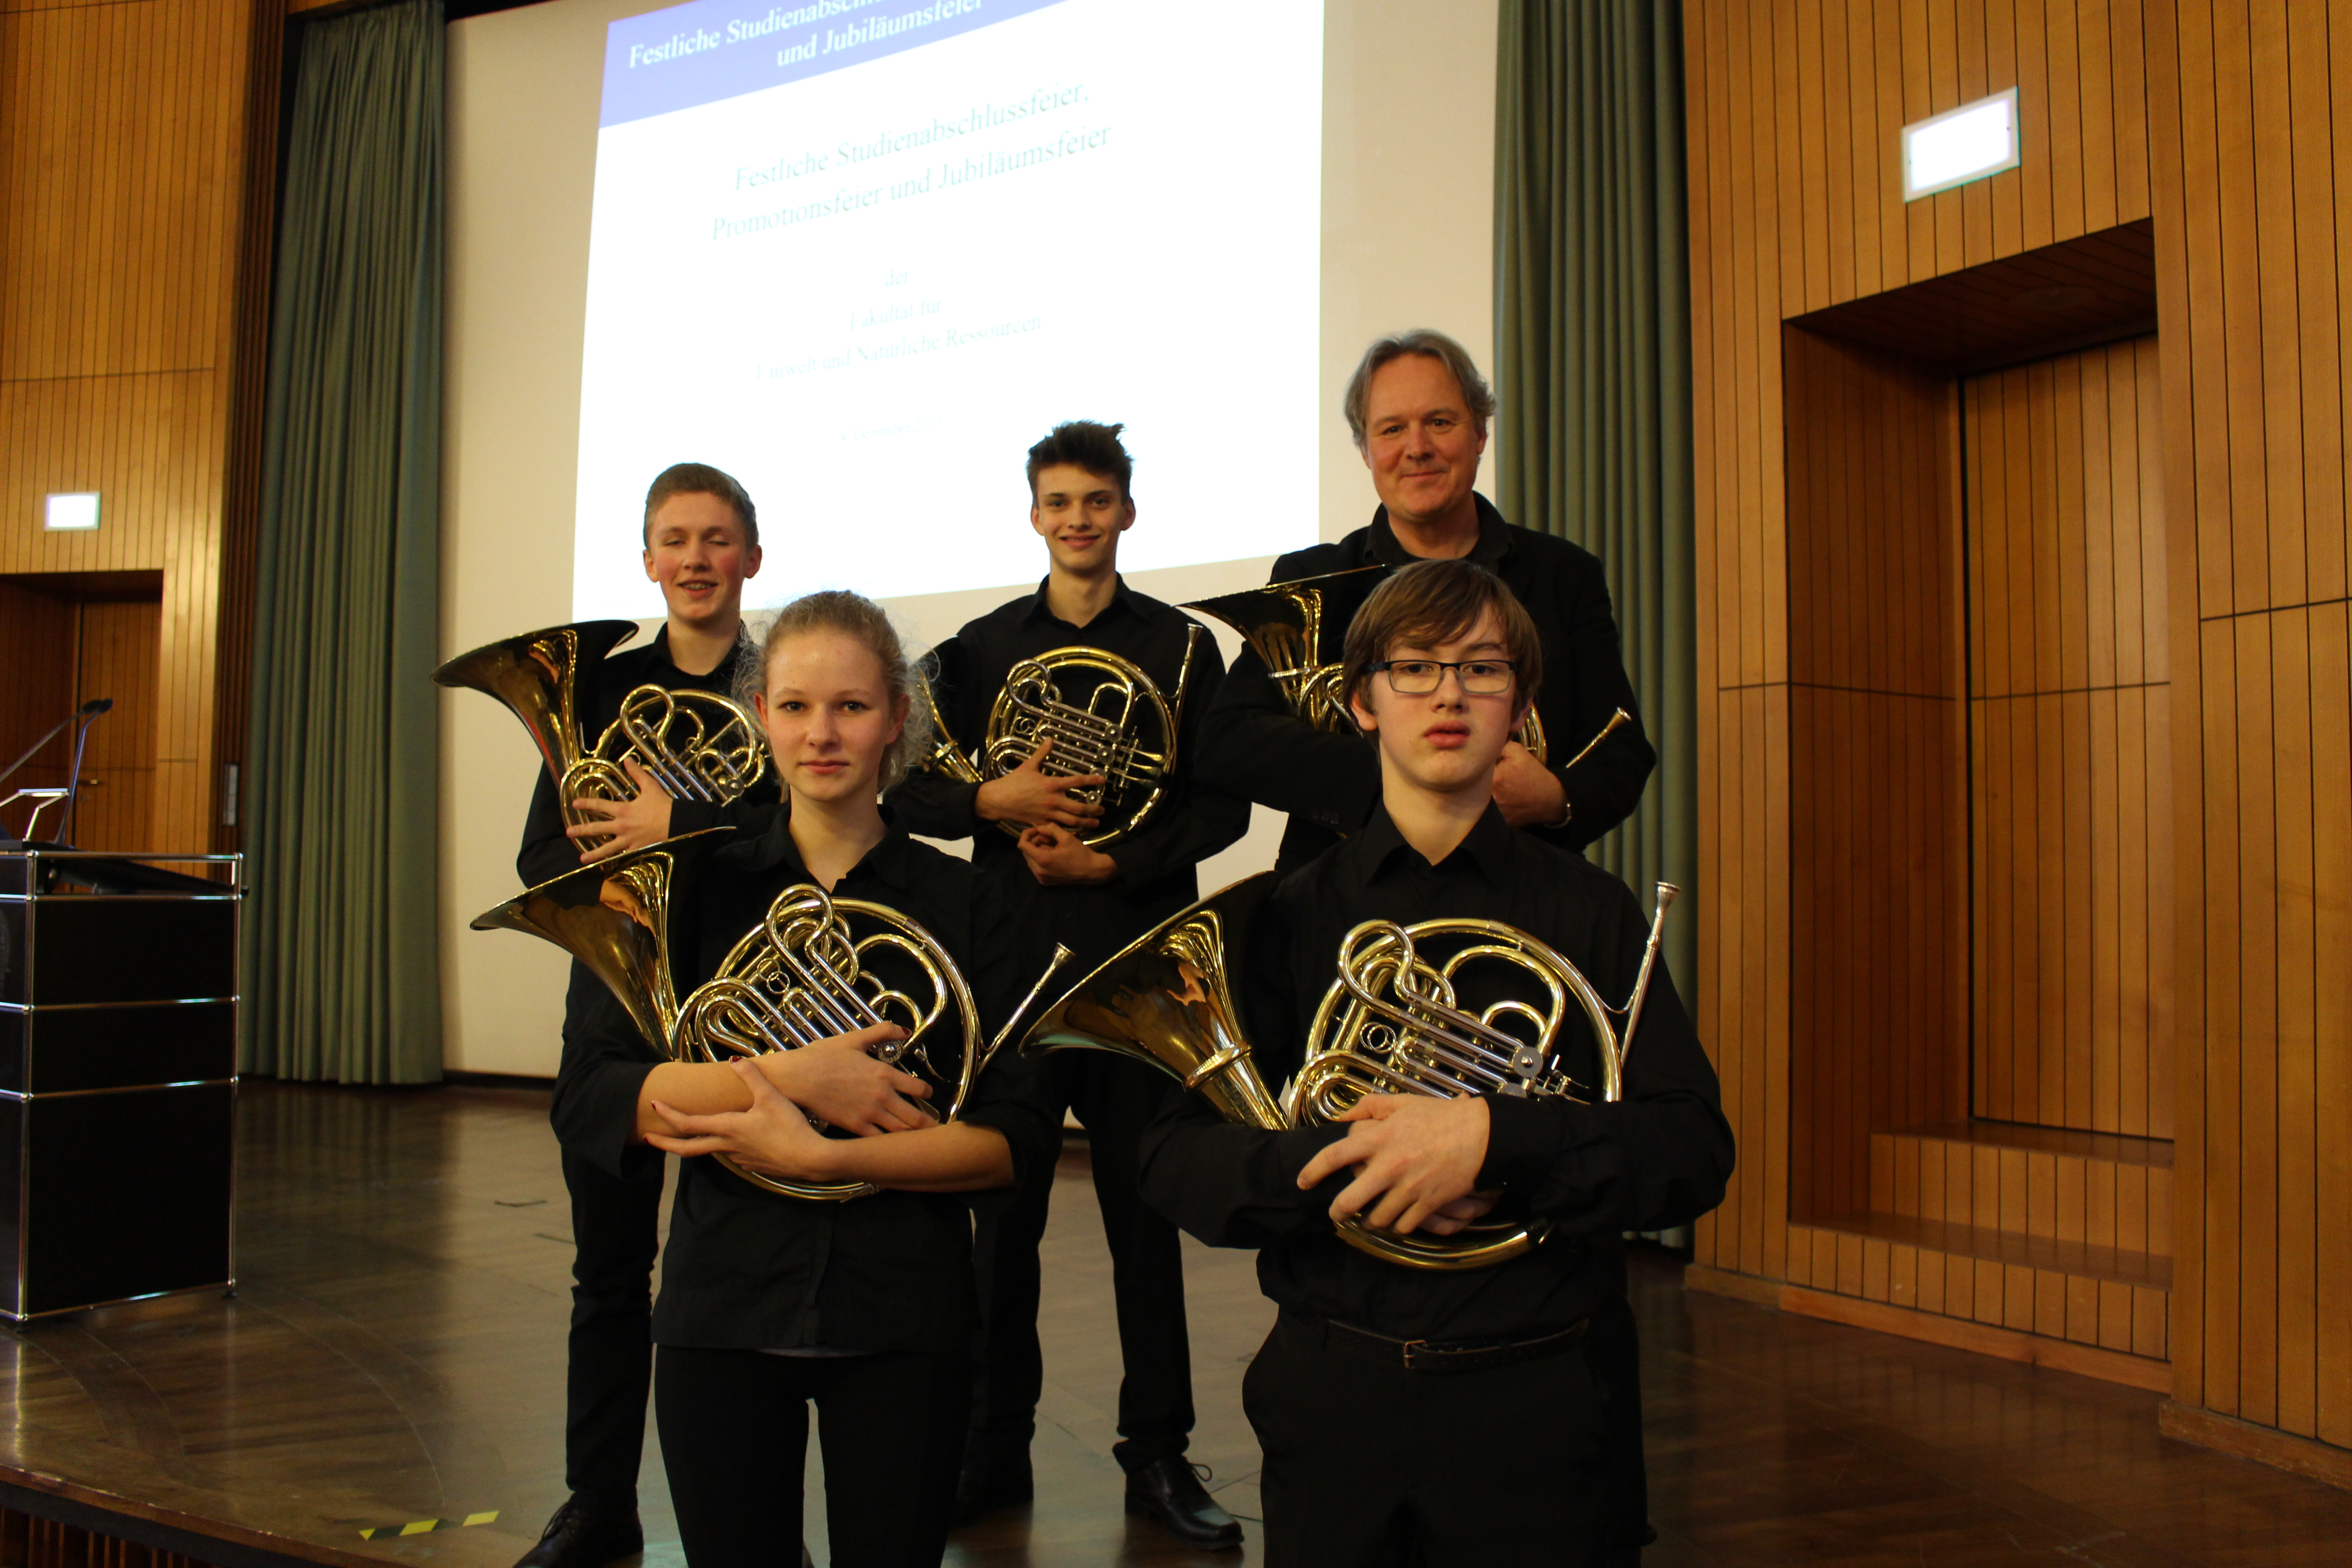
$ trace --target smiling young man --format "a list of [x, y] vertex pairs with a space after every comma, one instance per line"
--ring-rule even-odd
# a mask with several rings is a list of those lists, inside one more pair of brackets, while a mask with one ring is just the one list
[[[1445, 334], [1421, 329], [1380, 339], [1367, 350], [1346, 391], [1344, 413], [1381, 503], [1370, 524], [1339, 540], [1281, 556], [1268, 579], [1273, 584], [1423, 559], [1467, 559], [1496, 574], [1536, 624], [1550, 673], [1536, 708], [1546, 735], [1548, 760], [1540, 763], [1516, 740], [1502, 750], [1493, 794], [1507, 823], [1580, 850], [1632, 813], [1655, 762], [1622, 664], [1616, 625], [1601, 562], [1574, 543], [1510, 524], [1475, 488], [1496, 400], [1466, 351]], [[1201, 777], [1213, 786], [1290, 814], [1278, 867], [1293, 870], [1367, 820], [1381, 779], [1373, 752], [1356, 737], [1319, 730], [1294, 713], [1259, 656], [1246, 649], [1236, 660], [1204, 734]], [[1334, 589], [1319, 658], [1329, 660], [1366, 586]], [[1633, 720], [1570, 771], [1566, 765], [1622, 707]]]
[[[594, 1568], [643, 1548], [635, 1497], [651, 1367], [651, 1283], [665, 1163], [658, 1151], [640, 1147], [612, 1171], [567, 1152], [562, 1156], [575, 1238], [574, 1288], [567, 1380], [566, 1481], [571, 1494], [518, 1568]], [[761, 562], [754, 505], [737, 480], [713, 467], [686, 462], [657, 476], [646, 500], [642, 555], [647, 578], [661, 586], [667, 615], [650, 643], [621, 651], [582, 673], [578, 702], [583, 738], [592, 743], [615, 718], [624, 695], [641, 685], [730, 694], [758, 658], [742, 627], [741, 592]], [[772, 780], [730, 807], [669, 798], [635, 760], [624, 764], [641, 792], [630, 802], [578, 801], [594, 825], [569, 828], [554, 782], [541, 770], [516, 866], [526, 886], [535, 886], [592, 860], [734, 818], [776, 798]], [[574, 1068], [576, 1037], [604, 991], [584, 965], [573, 963], [568, 992], [559, 1097]]]
[[[1622, 1100], [1591, 1104], [1553, 1096], [1369, 1097], [1339, 1124], [1272, 1132], [1225, 1123], [1197, 1097], [1174, 1093], [1143, 1142], [1145, 1197], [1207, 1244], [1258, 1248], [1261, 1287], [1281, 1311], [1244, 1382], [1244, 1405], [1262, 1444], [1266, 1562], [1272, 1566], [1629, 1564], [1643, 1542], [1637, 1389], [1619, 1241], [1622, 1232], [1685, 1223], [1720, 1203], [1734, 1158], [1715, 1075], [1661, 963], [1626, 1062]], [[1507, 823], [1494, 784], [1511, 734], [1546, 679], [1546, 651], [1533, 622], [1494, 574], [1453, 559], [1412, 564], [1386, 580], [1354, 617], [1344, 646], [1343, 689], [1380, 768], [1380, 795], [1360, 829], [1280, 884], [1249, 937], [1240, 967], [1261, 1074], [1275, 1084], [1293, 1074], [1349, 935], [1362, 922], [1468, 918], [1504, 923], [1551, 946], [1615, 1004], [1633, 991], [1647, 933], [1641, 909], [1616, 878]], [[1444, 1235], [1486, 1215], [1549, 1227], [1530, 1251], [1487, 1267], [1430, 1272], [1366, 1255], [1334, 1234], [1337, 1220]], [[1498, 1002], [1544, 1003], [1533, 979], [1490, 963], [1460, 972], [1456, 1004], [1474, 1014]], [[1582, 1085], [1600, 1081], [1589, 1035], [1567, 1062]]]
[[[1049, 572], [1039, 588], [969, 624], [939, 648], [934, 691], [949, 733], [966, 748], [980, 745], [992, 708], [1016, 663], [1066, 647], [1103, 650], [1136, 664], [1172, 706], [1192, 648], [1167, 795], [1135, 830], [1092, 848], [1084, 841], [1101, 831], [1100, 809], [1087, 797], [1101, 775], [1058, 776], [1045, 746], [1018, 767], [975, 785], [929, 771], [913, 774], [890, 797], [900, 820], [918, 835], [972, 840], [974, 864], [991, 878], [1025, 884], [1076, 958], [1067, 973], [1079, 976], [1197, 896], [1196, 863], [1235, 841], [1247, 827], [1247, 805], [1193, 788], [1191, 758], [1223, 669], [1214, 641], [1185, 615], [1124, 584], [1117, 567], [1119, 540], [1138, 517], [1119, 426], [1080, 421], [1061, 425], [1029, 451], [1030, 525], [1045, 544]], [[1180, 1245], [1174, 1227], [1142, 1205], [1136, 1185], [1138, 1141], [1158, 1101], [1158, 1082], [1150, 1069], [1096, 1053], [1073, 1053], [1038, 1075], [1055, 1121], [1067, 1106], [1088, 1130], [1092, 1172], [1112, 1261], [1124, 1370], [1115, 1454], [1127, 1475], [1127, 1504], [1195, 1546], [1238, 1546], [1241, 1527], [1208, 1497], [1185, 1458], [1193, 1415]], [[1029, 1447], [1044, 1371], [1037, 1336], [1038, 1258], [1053, 1179], [1050, 1168], [1024, 1183], [1009, 1206], [982, 1212], [978, 1233], [983, 1324], [972, 1434], [959, 1504], [964, 1518], [1031, 1497]], [[1064, 674], [1061, 701], [1085, 706], [1079, 675]]]

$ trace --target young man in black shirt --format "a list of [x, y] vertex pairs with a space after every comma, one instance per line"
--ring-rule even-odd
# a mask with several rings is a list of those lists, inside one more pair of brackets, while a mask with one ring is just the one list
[[[1535, 707], [1545, 733], [1547, 758], [1540, 763], [1517, 741], [1502, 749], [1493, 791], [1506, 822], [1570, 849], [1582, 849], [1633, 811], [1655, 761], [1623, 665], [1601, 563], [1580, 546], [1509, 523], [1475, 488], [1496, 400], [1466, 351], [1444, 333], [1420, 329], [1379, 340], [1368, 349], [1346, 391], [1345, 414], [1381, 502], [1370, 523], [1339, 540], [1281, 556], [1268, 579], [1274, 584], [1423, 559], [1468, 559], [1499, 575], [1535, 622], [1549, 673]], [[1200, 764], [1204, 784], [1290, 814], [1277, 868], [1292, 871], [1367, 821], [1381, 792], [1381, 767], [1360, 737], [1318, 729], [1294, 712], [1259, 655], [1247, 649], [1236, 659], [1205, 732]], [[1370, 572], [1327, 590], [1321, 661], [1335, 661], [1349, 618], [1381, 575]], [[1567, 766], [1621, 707], [1633, 719], [1572, 769]]]
[[[636, 1489], [651, 1369], [651, 1281], [665, 1164], [660, 1152], [641, 1146], [606, 1168], [565, 1150], [562, 1164], [571, 1204], [576, 1251], [567, 1378], [566, 1481], [571, 1494], [518, 1568], [593, 1568], [642, 1550]], [[621, 651], [582, 672], [578, 702], [583, 742], [592, 744], [615, 719], [623, 697], [643, 684], [731, 695], [739, 676], [757, 662], [740, 617], [743, 585], [760, 568], [761, 554], [753, 504], [738, 481], [715, 468], [688, 462], [666, 469], [648, 489], [643, 541], [645, 570], [664, 594], [667, 621], [648, 645]], [[744, 808], [776, 798], [772, 780], [730, 807], [670, 798], [634, 758], [623, 765], [640, 793], [626, 803], [583, 799], [572, 803], [590, 822], [570, 826], [553, 779], [541, 771], [516, 868], [526, 886], [535, 886], [593, 860], [733, 819]], [[604, 992], [584, 965], [572, 963], [566, 1001], [564, 1063], [573, 1061], [571, 1042]]]
[[[1224, 1123], [1196, 1097], [1177, 1094], [1144, 1140], [1145, 1197], [1205, 1243], [1258, 1248], [1260, 1283], [1281, 1314], [1246, 1378], [1244, 1401], [1265, 1456], [1262, 1479], [1268, 1564], [1611, 1564], [1633, 1562], [1643, 1538], [1636, 1462], [1619, 1450], [1639, 1441], [1638, 1414], [1609, 1407], [1635, 1394], [1624, 1316], [1621, 1233], [1685, 1223], [1720, 1202], [1734, 1158], [1714, 1072], [1661, 963], [1625, 1058], [1622, 1100], [1589, 1104], [1557, 1096], [1369, 1096], [1337, 1123], [1274, 1132]], [[1361, 921], [1470, 917], [1511, 925], [1564, 955], [1613, 1004], [1632, 993], [1646, 944], [1643, 913], [1621, 881], [1507, 824], [1492, 784], [1506, 742], [1541, 685], [1546, 649], [1507, 587], [1473, 563], [1431, 561], [1400, 571], [1372, 595], [1349, 629], [1342, 678], [1354, 718], [1375, 742], [1381, 795], [1358, 832], [1278, 885], [1239, 961], [1263, 1078], [1278, 1085], [1295, 1071], [1345, 939]], [[1538, 1246], [1489, 1267], [1428, 1272], [1360, 1252], [1334, 1232], [1339, 1221], [1444, 1236], [1488, 1215], [1540, 1227]], [[1499, 1000], [1541, 1001], [1487, 977], [1478, 993], [1465, 972], [1457, 1005], [1474, 1013]], [[1601, 1082], [1597, 1045], [1570, 1070], [1586, 1087]]]
[[[1214, 641], [1190, 617], [1127, 586], [1117, 573], [1118, 542], [1137, 518], [1119, 426], [1074, 421], [1059, 426], [1028, 453], [1032, 526], [1046, 544], [1050, 572], [1039, 588], [969, 624], [939, 649], [935, 693], [948, 731], [961, 746], [982, 748], [991, 712], [1016, 663], [1067, 647], [1099, 649], [1138, 665], [1176, 712], [1175, 735], [1143, 734], [1147, 751], [1175, 743], [1163, 798], [1133, 829], [1090, 848], [1130, 790], [1105, 789], [1103, 775], [1053, 773], [1050, 745], [982, 784], [919, 771], [892, 793], [891, 804], [908, 830], [936, 838], [970, 838], [982, 873], [1034, 894], [1080, 975], [1197, 896], [1195, 864], [1235, 841], [1247, 827], [1247, 805], [1193, 788], [1192, 758], [1223, 669]], [[1112, 1261], [1124, 1370], [1115, 1455], [1127, 1473], [1127, 1504], [1198, 1546], [1237, 1546], [1241, 1527], [1208, 1497], [1184, 1457], [1193, 1419], [1180, 1244], [1173, 1226], [1141, 1203], [1136, 1185], [1137, 1143], [1158, 1100], [1158, 1081], [1148, 1068], [1089, 1053], [1050, 1062], [1040, 1075], [1055, 1117], [1070, 1106], [1088, 1131], [1093, 1174]], [[982, 1211], [978, 1234], [983, 1321], [973, 1431], [959, 1503], [964, 1518], [1031, 1497], [1029, 1448], [1043, 1373], [1037, 1331], [1039, 1258], [1053, 1176], [1050, 1167], [1024, 1182], [1009, 1207]], [[1085, 707], [1087, 671], [1058, 675], [1059, 700]]]

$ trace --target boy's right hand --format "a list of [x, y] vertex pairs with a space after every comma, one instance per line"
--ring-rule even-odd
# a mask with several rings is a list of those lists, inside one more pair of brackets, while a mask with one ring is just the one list
[[1066, 776], [1045, 773], [1041, 765], [1055, 744], [1049, 736], [1019, 768], [981, 785], [975, 799], [975, 813], [985, 822], [1007, 821], [1029, 827], [1048, 823], [1073, 829], [1090, 829], [1100, 820], [1100, 805], [1072, 798], [1070, 791], [1097, 787], [1106, 783], [1104, 775], [1090, 774]]

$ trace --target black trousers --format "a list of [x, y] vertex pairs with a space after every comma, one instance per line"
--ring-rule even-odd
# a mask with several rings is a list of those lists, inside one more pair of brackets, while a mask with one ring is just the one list
[[1265, 1561], [1271, 1568], [1596, 1568], [1635, 1560], [1610, 1540], [1616, 1515], [1605, 1381], [1591, 1366], [1590, 1342], [1560, 1353], [1480, 1372], [1415, 1373], [1332, 1342], [1325, 1331], [1286, 1316], [1279, 1321], [1245, 1375], [1243, 1405], [1262, 1445]]
[[1605, 1461], [1609, 1468], [1607, 1537], [1619, 1554], [1602, 1561], [1630, 1568], [1639, 1561], [1640, 1550], [1656, 1536], [1648, 1520], [1645, 1458], [1637, 1325], [1632, 1305], [1621, 1296], [1593, 1311], [1584, 1343], [1586, 1359], [1603, 1388], [1607, 1432]]
[[[1089, 1134], [1094, 1184], [1111, 1260], [1123, 1369], [1114, 1456], [1128, 1471], [1185, 1451], [1194, 1420], [1181, 1248], [1176, 1226], [1142, 1203], [1139, 1189], [1139, 1140], [1157, 1110], [1164, 1079], [1149, 1067], [1083, 1049], [1047, 1058], [1042, 1087], [1056, 1121], [1065, 1106], [1074, 1110]], [[999, 1453], [1026, 1449], [1044, 1379], [1037, 1323], [1040, 1292], [1039, 1244], [1046, 1226], [1053, 1174], [1049, 1168], [1002, 1206], [980, 1211], [975, 1241], [982, 1314], [975, 1369], [972, 1444], [978, 1451]]]
[[943, 1557], [968, 1414], [968, 1368], [962, 1353], [894, 1352], [823, 1359], [664, 1345], [657, 1352], [656, 1409], [663, 1458], [689, 1568], [797, 1568], [803, 1536], [803, 1487], [810, 1402], [816, 1404], [832, 1562], [838, 1568], [936, 1568]]
[[627, 1176], [616, 1176], [566, 1152], [561, 1163], [570, 1197], [575, 1244], [573, 1304], [567, 1348], [566, 1479], [569, 1490], [600, 1510], [634, 1510], [652, 1366], [651, 1278], [656, 1252], [665, 1158], [632, 1159]]

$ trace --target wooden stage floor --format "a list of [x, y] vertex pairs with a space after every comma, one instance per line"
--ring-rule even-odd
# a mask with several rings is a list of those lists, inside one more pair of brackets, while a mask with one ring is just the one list
[[[406, 1563], [508, 1568], [562, 1496], [560, 1440], [569, 1243], [565, 1203], [541, 1093], [526, 1089], [343, 1090], [248, 1084], [240, 1141], [240, 1295], [178, 1297], [42, 1322], [6, 1338], [0, 1479], [240, 1544], [334, 1563]], [[2286, 1565], [2352, 1561], [2352, 1494], [2159, 1437], [2155, 1395], [1683, 1292], [1671, 1258], [1649, 1253], [1639, 1270], [1657, 1544], [1649, 1568], [1718, 1563]], [[1111, 1444], [1118, 1358], [1083, 1145], [1066, 1157], [1045, 1258], [1047, 1388], [1037, 1444], [1037, 1504], [962, 1531], [948, 1561], [999, 1568], [1260, 1561], [1192, 1553], [1123, 1515]], [[1235, 1513], [1255, 1514], [1255, 1450], [1237, 1401], [1242, 1370], [1269, 1319], [1246, 1256], [1191, 1249], [1190, 1289], [1200, 1423], [1194, 1451]], [[644, 1480], [649, 1565], [681, 1563], [651, 1436]], [[495, 1521], [379, 1542], [362, 1529], [496, 1512]], [[820, 1498], [812, 1498], [811, 1545], [824, 1563]]]

